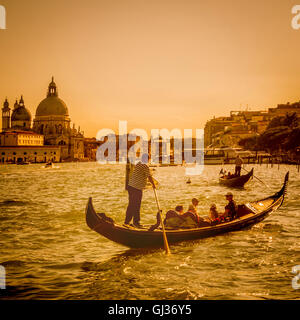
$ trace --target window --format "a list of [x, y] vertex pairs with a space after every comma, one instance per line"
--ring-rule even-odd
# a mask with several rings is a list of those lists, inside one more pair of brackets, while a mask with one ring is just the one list
[[58, 134], [62, 134], [62, 126], [60, 123], [57, 128], [57, 132]]

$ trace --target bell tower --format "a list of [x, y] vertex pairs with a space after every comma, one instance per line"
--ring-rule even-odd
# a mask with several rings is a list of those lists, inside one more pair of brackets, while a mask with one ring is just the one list
[[56, 83], [54, 81], [54, 77], [52, 77], [52, 80], [50, 84], [49, 84], [47, 97], [57, 97], [58, 95]]
[[10, 129], [10, 113], [11, 109], [9, 107], [9, 103], [7, 99], [6, 99], [3, 105], [2, 112], [2, 131], [6, 131], [6, 130]]

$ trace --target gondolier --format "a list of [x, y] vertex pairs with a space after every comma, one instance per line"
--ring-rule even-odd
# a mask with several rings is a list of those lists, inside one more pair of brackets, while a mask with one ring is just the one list
[[241, 168], [243, 163], [243, 161], [238, 154], [237, 157], [235, 161], [235, 174], [236, 176], [240, 176], [241, 172]]
[[125, 221], [123, 225], [128, 226], [133, 218], [133, 227], [140, 228], [144, 227], [140, 224], [140, 210], [143, 192], [147, 184], [148, 179], [155, 189], [155, 184], [150, 172], [150, 170], [147, 164], [148, 162], [148, 154], [143, 154], [140, 162], [138, 162], [133, 171], [132, 174], [129, 178], [127, 189], [129, 198], [129, 203], [127, 208]]

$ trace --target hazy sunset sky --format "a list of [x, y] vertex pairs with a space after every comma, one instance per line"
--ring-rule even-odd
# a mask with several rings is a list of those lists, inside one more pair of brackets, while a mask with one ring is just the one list
[[80, 126], [88, 137], [96, 136], [97, 131], [103, 128], [118, 129], [118, 120], [127, 120], [130, 128], [142, 128], [148, 130], [152, 128], [203, 128], [206, 121], [215, 116], [228, 115], [231, 110], [245, 109], [248, 104], [252, 111], [275, 106], [279, 103], [300, 101], [300, 31], [291, 29], [292, 7], [300, 1], [278, 0], [215, 0], [50, 0], [0, 0], [0, 4], [5, 6], [7, 13], [7, 30], [0, 30], [0, 95], [1, 107], [7, 96], [12, 108], [16, 98], [23, 94], [26, 105], [34, 117], [39, 102], [45, 98], [49, 82], [53, 75], [58, 86], [59, 95], [67, 104], [72, 122]]

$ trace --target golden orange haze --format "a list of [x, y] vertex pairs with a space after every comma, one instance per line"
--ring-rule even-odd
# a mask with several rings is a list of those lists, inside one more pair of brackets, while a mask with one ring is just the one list
[[34, 116], [37, 105], [45, 96], [52, 74], [58, 86], [60, 97], [67, 103], [72, 121], [81, 127], [86, 136], [95, 136], [98, 130], [104, 127], [117, 130], [119, 120], [128, 120], [129, 129], [144, 128], [148, 131], [152, 128], [203, 128], [206, 121], [214, 116], [227, 115], [230, 110], [240, 110], [248, 105], [252, 110], [275, 106], [279, 103], [299, 101], [300, 97], [300, 31], [291, 29], [292, 7], [298, 2], [286, 0], [215, 0], [50, 0], [0, 0], [0, 4], [5, 6], [7, 13], [7, 30], [0, 30], [0, 94], [1, 108], [6, 95], [12, 107], [16, 98], [23, 94], [26, 105]]

